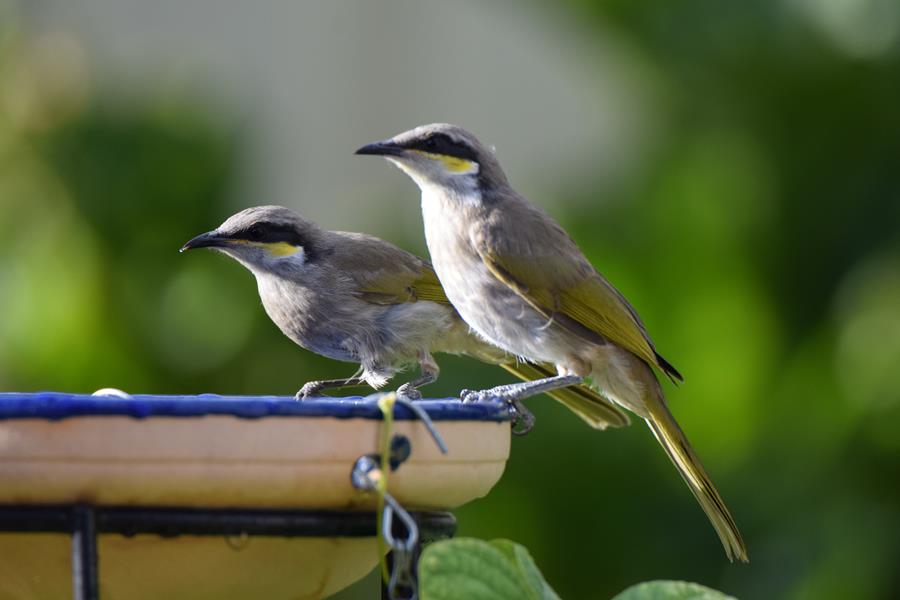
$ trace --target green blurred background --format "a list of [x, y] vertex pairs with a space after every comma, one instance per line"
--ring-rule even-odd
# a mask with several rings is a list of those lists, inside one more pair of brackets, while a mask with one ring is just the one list
[[[668, 392], [673, 409], [727, 499], [748, 543], [751, 565], [729, 565], [710, 526], [645, 426], [596, 434], [545, 397], [530, 401], [539, 423], [531, 435], [515, 440], [507, 472], [490, 496], [457, 511], [462, 535], [511, 538], [526, 545], [562, 598], [606, 598], [635, 582], [659, 578], [692, 579], [743, 598], [900, 598], [900, 35], [900, 5], [894, 0], [768, 0], [755, 3], [583, 1], [517, 3], [355, 2], [260, 3], [223, 7], [212, 0], [189, 2], [46, 1], [0, 5], [0, 389], [86, 391], [108, 386], [153, 393], [291, 394], [307, 379], [347, 376], [354, 367], [322, 360], [292, 346], [263, 315], [250, 274], [213, 252], [179, 256], [179, 245], [245, 206], [270, 203], [289, 205], [329, 227], [364, 230], [424, 254], [416, 188], [388, 165], [351, 156], [358, 145], [432, 120], [458, 121], [495, 146], [515, 186], [561, 220], [594, 263], [638, 308], [662, 353], [686, 375], [686, 384]], [[438, 396], [509, 380], [501, 371], [456, 358], [442, 359], [443, 377], [428, 393]], [[372, 577], [340, 595], [346, 599], [374, 597]]]

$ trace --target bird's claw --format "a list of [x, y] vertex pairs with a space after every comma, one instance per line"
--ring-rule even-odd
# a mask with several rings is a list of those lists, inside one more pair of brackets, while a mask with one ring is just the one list
[[532, 412], [526, 408], [522, 402], [518, 400], [513, 400], [508, 402], [514, 416], [512, 423], [512, 434], [519, 436], [523, 436], [527, 434], [533, 429], [535, 422], [535, 418]]
[[514, 397], [504, 397], [504, 391], [501, 387], [484, 390], [471, 390], [465, 389], [460, 391], [460, 398], [463, 403], [470, 403], [487, 402], [495, 400], [501, 400], [508, 404], [510, 412], [513, 417], [512, 424], [512, 432], [516, 435], [524, 435], [530, 432], [534, 428], [535, 418], [532, 412], [526, 408], [522, 402]]
[[413, 387], [408, 384], [402, 384], [396, 391], [397, 396], [404, 398], [411, 401], [418, 401], [423, 398], [422, 393], [417, 389]]
[[308, 382], [302, 386], [300, 390], [295, 395], [295, 399], [299, 401], [307, 400], [318, 395], [322, 388], [317, 382]]
[[475, 403], [484, 402], [493, 398], [493, 394], [488, 390], [475, 390], [463, 389], [460, 393], [460, 400], [464, 403]]

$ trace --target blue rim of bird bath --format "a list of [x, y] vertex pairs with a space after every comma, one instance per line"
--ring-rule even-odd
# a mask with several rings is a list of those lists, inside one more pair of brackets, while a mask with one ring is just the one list
[[[382, 413], [376, 402], [380, 395], [342, 397], [325, 397], [300, 401], [292, 397], [276, 396], [234, 396], [210, 394], [190, 395], [151, 395], [137, 394], [127, 398], [54, 392], [0, 393], [0, 420], [19, 419], [37, 419], [56, 420], [88, 416], [126, 416], [138, 419], [157, 417], [198, 417], [220, 415], [249, 419], [276, 417], [327, 417], [343, 419], [365, 419], [382, 420]], [[511, 421], [509, 406], [502, 402], [464, 403], [455, 398], [421, 400], [416, 402], [434, 421]], [[413, 420], [417, 418], [411, 410], [400, 404], [396, 404], [393, 418], [401, 420]]]

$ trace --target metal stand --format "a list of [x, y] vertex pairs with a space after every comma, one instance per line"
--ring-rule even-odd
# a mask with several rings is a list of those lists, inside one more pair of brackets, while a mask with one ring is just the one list
[[[88, 505], [69, 506], [0, 506], [0, 532], [28, 532], [69, 533], [72, 537], [72, 571], [73, 599], [78, 600], [97, 600], [99, 596], [99, 565], [97, 547], [97, 534], [112, 533], [128, 536], [139, 534], [154, 534], [166, 537], [185, 535], [231, 536], [241, 535], [283, 537], [370, 537], [376, 535], [376, 517], [372, 512], [250, 510], [137, 507], [95, 507]], [[456, 529], [456, 519], [450, 512], [411, 512], [420, 532], [420, 541], [415, 553], [417, 559], [423, 542], [453, 537]]]
[[72, 509], [72, 533], [71, 556], [73, 592], [73, 600], [96, 600], [99, 596], [99, 583], [97, 541], [97, 534], [94, 509], [88, 506], [79, 505]]

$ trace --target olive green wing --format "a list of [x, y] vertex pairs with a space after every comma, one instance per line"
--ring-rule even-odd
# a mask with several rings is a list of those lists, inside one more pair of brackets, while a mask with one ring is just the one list
[[433, 302], [447, 304], [451, 304], [434, 270], [430, 264], [423, 260], [422, 268], [420, 273], [415, 279], [410, 282], [410, 286], [416, 298]]
[[[370, 302], [380, 304], [395, 304], [424, 300], [451, 305], [430, 263], [383, 240], [362, 234], [345, 234], [344, 242], [334, 259], [335, 265], [354, 280], [359, 295]], [[611, 403], [585, 386], [579, 386], [550, 392], [550, 396], [564, 404], [593, 427], [600, 429], [625, 426], [629, 423], [628, 417]], [[522, 380], [529, 381], [552, 376], [554, 372], [550, 366], [521, 363], [508, 363], [499, 365]], [[485, 359], [492, 363], [497, 359]]]
[[422, 300], [446, 304], [450, 304], [432, 268], [423, 261], [419, 272], [387, 272], [375, 277], [370, 277], [363, 286], [359, 288], [360, 295], [368, 301], [377, 304], [397, 304]]
[[619, 292], [601, 276], [597, 275], [561, 292], [561, 311], [576, 321], [583, 324], [607, 339], [639, 356], [650, 364], [658, 367], [672, 380], [684, 381], [682, 375], [656, 351], [642, 323], [634, 310]]
[[476, 249], [489, 272], [512, 290], [545, 317], [592, 341], [598, 341], [597, 336], [631, 352], [652, 365], [656, 365], [671, 378], [682, 379], [677, 370], [657, 353], [643, 325], [634, 310], [618, 291], [594, 270], [568, 236], [554, 224], [541, 223], [544, 227], [539, 255], [535, 248], [508, 247], [499, 248], [486, 241], [500, 237], [495, 234], [487, 235], [475, 240]]
[[379, 238], [363, 234], [341, 232], [342, 241], [332, 259], [334, 266], [345, 276], [352, 279], [356, 293], [368, 302], [386, 305], [425, 300], [450, 304], [432, 267], [428, 262]]

